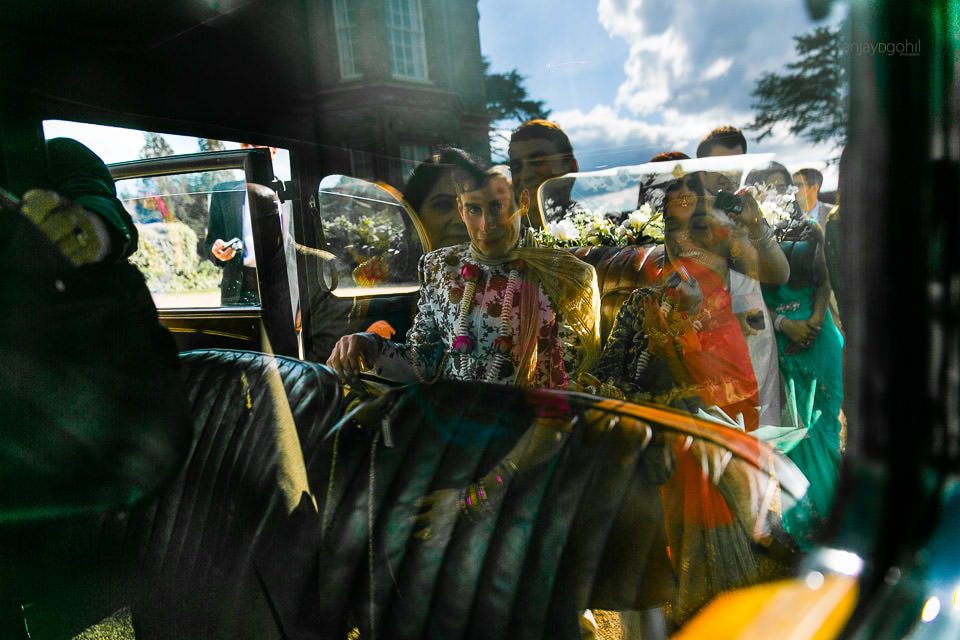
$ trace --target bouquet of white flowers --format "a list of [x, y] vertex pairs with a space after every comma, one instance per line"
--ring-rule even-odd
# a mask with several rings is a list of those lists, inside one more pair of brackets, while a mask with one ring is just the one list
[[559, 220], [548, 223], [546, 228], [536, 232], [537, 241], [543, 246], [563, 248], [577, 246], [621, 246], [627, 243], [626, 230], [617, 224], [601, 210], [591, 211], [577, 207], [570, 207]]
[[791, 219], [796, 207], [795, 196], [797, 189], [792, 186], [788, 187], [785, 192], [779, 192], [776, 188], [759, 185], [750, 188], [759, 205], [764, 218], [773, 226]]
[[663, 242], [663, 227], [662, 212], [656, 210], [647, 203], [636, 210], [627, 214], [620, 224], [615, 220], [623, 214], [613, 215], [607, 214], [601, 210], [590, 211], [579, 207], [571, 207], [562, 212], [556, 209], [548, 209], [548, 213], [555, 221], [547, 223], [547, 227], [536, 232], [537, 241], [542, 245], [561, 248], [579, 246], [621, 246], [646, 242]]

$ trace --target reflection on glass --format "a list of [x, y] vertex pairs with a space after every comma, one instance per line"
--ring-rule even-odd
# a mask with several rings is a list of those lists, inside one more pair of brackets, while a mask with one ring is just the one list
[[[442, 381], [396, 390], [357, 411], [361, 429], [345, 429], [325, 443], [324, 459], [338, 461], [318, 470], [329, 489], [322, 510], [326, 549], [319, 574], [359, 583], [367, 616], [351, 611], [349, 594], [339, 594], [323, 604], [332, 621], [350, 619], [366, 634], [370, 625], [430, 623], [446, 636], [469, 635], [470, 625], [483, 624], [482, 637], [511, 637], [514, 626], [522, 621], [534, 638], [576, 623], [577, 613], [587, 608], [633, 611], [653, 610], [680, 624], [719, 592], [790, 574], [796, 548], [783, 527], [783, 518], [797, 509], [807, 484], [794, 465], [772, 446], [747, 435], [670, 412], [560, 392]], [[550, 599], [550, 616], [519, 619], [510, 613], [515, 602], [524, 602], [523, 612], [547, 611], [547, 602], [530, 603], [530, 593]], [[383, 439], [382, 416], [389, 416], [390, 444]], [[480, 621], [468, 611], [484, 611]]]
[[663, 162], [569, 175], [544, 182], [538, 195], [548, 223], [537, 235], [545, 245], [578, 248], [577, 253], [597, 266], [603, 304], [604, 352], [597, 370], [580, 381], [588, 390], [614, 397], [665, 405], [713, 420], [772, 444], [794, 461], [812, 485], [799, 515], [785, 518], [784, 528], [804, 546], [832, 504], [838, 476], [841, 447], [842, 357], [843, 340], [828, 304], [831, 294], [824, 258], [824, 236], [817, 223], [798, 209], [789, 173], [767, 153]]
[[[234, 304], [257, 305], [259, 301], [243, 170], [238, 169], [189, 173], [131, 179], [117, 181], [118, 196], [132, 216], [140, 234], [139, 249], [130, 259], [143, 272], [158, 308], [215, 307]], [[220, 253], [226, 260], [219, 260], [212, 253], [213, 244], [218, 239], [231, 250]]]
[[321, 182], [319, 193], [319, 212], [328, 249], [335, 256], [339, 285], [334, 294], [342, 296], [354, 295], [365, 289], [417, 286], [417, 262], [423, 251], [418, 232], [413, 226], [401, 200], [395, 193], [375, 184], [358, 179], [341, 176], [329, 176]]

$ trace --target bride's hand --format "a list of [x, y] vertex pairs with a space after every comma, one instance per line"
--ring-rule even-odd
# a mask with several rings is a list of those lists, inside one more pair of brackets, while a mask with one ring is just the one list
[[668, 351], [673, 349], [672, 340], [669, 334], [666, 319], [655, 297], [646, 295], [643, 299], [643, 330], [647, 337], [649, 350], [658, 356], [666, 357]]
[[449, 541], [458, 516], [459, 490], [450, 488], [437, 490], [417, 500], [415, 506], [422, 511], [411, 518], [414, 524], [412, 536], [429, 546], [442, 547]]

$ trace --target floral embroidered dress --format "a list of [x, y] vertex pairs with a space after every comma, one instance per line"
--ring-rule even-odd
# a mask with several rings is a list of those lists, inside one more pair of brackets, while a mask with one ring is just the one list
[[[536, 361], [532, 382], [533, 387], [564, 388], [568, 384], [567, 367], [564, 361], [565, 348], [559, 336], [562, 321], [540, 284], [529, 282], [521, 260], [495, 265], [480, 264], [470, 258], [470, 244], [462, 244], [430, 252], [421, 259], [420, 270], [422, 283], [417, 316], [404, 344], [384, 341], [375, 373], [384, 377], [401, 380], [430, 380], [439, 375], [453, 379], [514, 384], [520, 355], [516, 339], [520, 325], [520, 306], [524, 287], [537, 286], [539, 325], [536, 340]], [[466, 315], [466, 333], [461, 334], [458, 328], [464, 293], [468, 288], [463, 265], [472, 265], [477, 270], [474, 296]], [[503, 310], [504, 300], [510, 300], [511, 310], [505, 317]], [[462, 334], [471, 340], [457, 342], [460, 349], [454, 350], [454, 343]], [[509, 286], [512, 271], [516, 271], [515, 284], [512, 293]], [[498, 359], [498, 352], [506, 356]]]

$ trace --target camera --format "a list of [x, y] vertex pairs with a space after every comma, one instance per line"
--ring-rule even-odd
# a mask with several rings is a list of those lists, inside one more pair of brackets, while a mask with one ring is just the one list
[[744, 205], [742, 198], [734, 193], [725, 190], [721, 190], [716, 193], [715, 206], [718, 208], [732, 215], [738, 215], [742, 213]]

